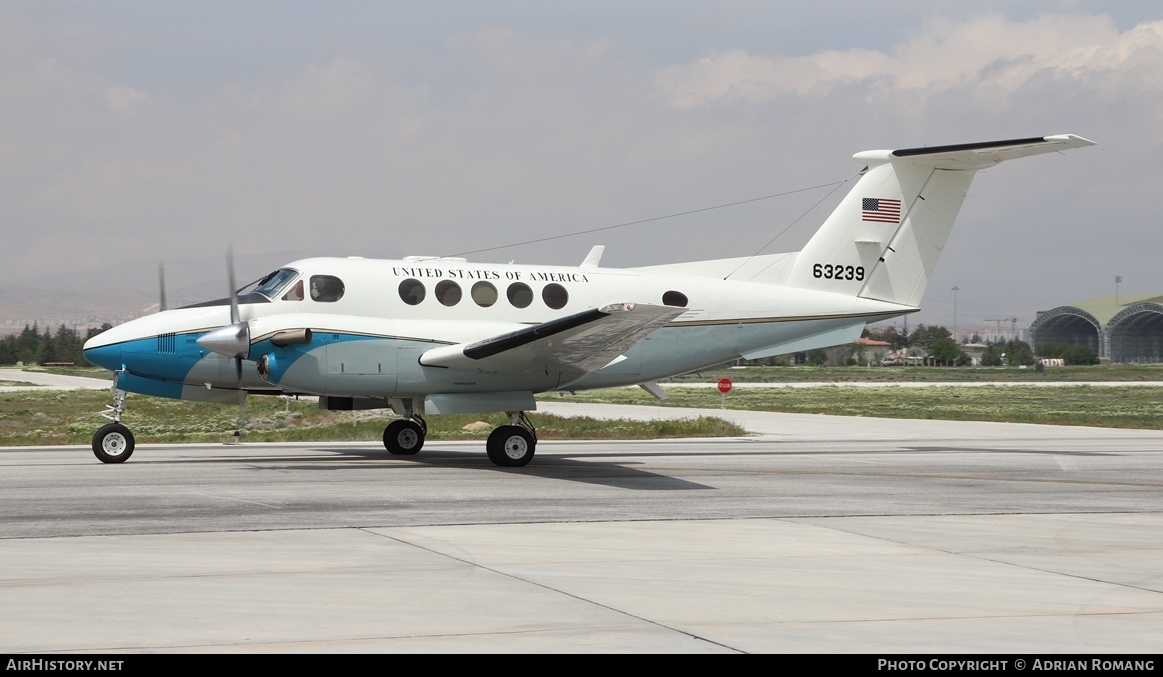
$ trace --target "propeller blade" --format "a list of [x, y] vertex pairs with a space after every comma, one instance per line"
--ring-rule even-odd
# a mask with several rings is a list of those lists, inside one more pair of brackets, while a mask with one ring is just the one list
[[164, 262], [159, 262], [158, 268], [160, 297], [159, 312], [168, 310], [168, 307], [166, 297], [164, 267]]
[[241, 430], [246, 426], [246, 404], [247, 394], [243, 387], [242, 362], [242, 358], [235, 358], [236, 374], [236, 385], [239, 395], [239, 419], [237, 436], [241, 437]]
[[230, 245], [227, 251], [228, 295], [230, 302], [230, 316], [232, 325], [237, 325], [240, 320], [234, 269], [232, 245]]
[[243, 360], [249, 356], [250, 348], [250, 323], [241, 321], [235, 277], [232, 244], [226, 251], [226, 262], [228, 281], [228, 296], [230, 307], [230, 324], [207, 332], [196, 340], [199, 345], [215, 353], [232, 358], [234, 362], [239, 406], [238, 427], [234, 433], [235, 443], [241, 441], [241, 432], [246, 424], [246, 400], [247, 394], [243, 387]]
[[236, 369], [239, 383], [241, 383], [241, 360], [249, 357], [250, 347], [250, 323], [241, 321], [237, 293], [236, 294], [232, 244], [227, 250], [226, 259], [231, 323], [208, 332], [196, 340], [198, 344], [211, 351], [237, 360]]

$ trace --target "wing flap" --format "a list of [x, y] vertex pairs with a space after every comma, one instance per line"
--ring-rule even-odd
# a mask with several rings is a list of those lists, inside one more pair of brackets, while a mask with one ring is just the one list
[[434, 348], [421, 355], [420, 362], [424, 366], [462, 369], [485, 373], [515, 373], [571, 371], [590, 372], [604, 367], [638, 342], [684, 312], [685, 308], [624, 303], [604, 306], [471, 343]]

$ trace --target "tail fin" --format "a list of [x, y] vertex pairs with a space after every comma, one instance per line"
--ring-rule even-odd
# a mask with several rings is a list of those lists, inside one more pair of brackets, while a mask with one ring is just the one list
[[858, 182], [796, 258], [785, 285], [843, 293], [917, 308], [976, 171], [1010, 159], [1094, 145], [1091, 141], [1072, 135], [1051, 136], [947, 146], [856, 153], [852, 158], [868, 166]]

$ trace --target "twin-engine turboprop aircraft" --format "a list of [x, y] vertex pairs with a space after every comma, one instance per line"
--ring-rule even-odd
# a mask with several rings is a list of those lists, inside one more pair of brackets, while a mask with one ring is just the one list
[[534, 455], [537, 435], [525, 412], [536, 409], [534, 393], [638, 385], [661, 397], [656, 380], [744, 358], [753, 359], [854, 342], [866, 324], [916, 311], [975, 172], [1009, 159], [1094, 145], [1077, 135], [1060, 135], [960, 145], [860, 152], [853, 159], [866, 166], [856, 184], [801, 252], [623, 269], [600, 268], [601, 247], [595, 247], [579, 267], [473, 263], [461, 258], [410, 257], [400, 260], [317, 258], [295, 261], [223, 299], [158, 313], [117, 326], [87, 341], [85, 359], [115, 372], [114, 401], [105, 416], [113, 421], [96, 432], [92, 448], [101, 462], [124, 462], [134, 451], [134, 435], [120, 422], [128, 392], [190, 400], [231, 402], [248, 393], [316, 395], [325, 409], [337, 410], [389, 408], [402, 417], [386, 426], [383, 441], [390, 454], [416, 454], [424, 444], [427, 414], [506, 412], [511, 422], [494, 430], [485, 445], [490, 459], [499, 466], [524, 466]]

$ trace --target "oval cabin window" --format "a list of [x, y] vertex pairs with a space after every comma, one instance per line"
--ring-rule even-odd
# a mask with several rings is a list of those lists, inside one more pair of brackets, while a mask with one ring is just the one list
[[443, 280], [436, 285], [435, 290], [435, 296], [442, 305], [450, 307], [457, 305], [462, 297], [462, 291], [458, 284], [449, 280]]
[[532, 289], [527, 285], [516, 281], [507, 288], [507, 296], [510, 303], [517, 308], [526, 308], [532, 303], [533, 297]]
[[489, 307], [495, 304], [498, 298], [498, 293], [495, 287], [489, 282], [481, 281], [474, 284], [471, 289], [471, 295], [475, 303], [482, 307]]
[[401, 282], [398, 289], [400, 297], [407, 305], [417, 305], [424, 300], [426, 292], [424, 285], [418, 280], [409, 278]]
[[545, 286], [542, 292], [542, 297], [545, 304], [552, 309], [561, 309], [568, 303], [568, 291], [562, 286], [556, 283], [552, 283]]

